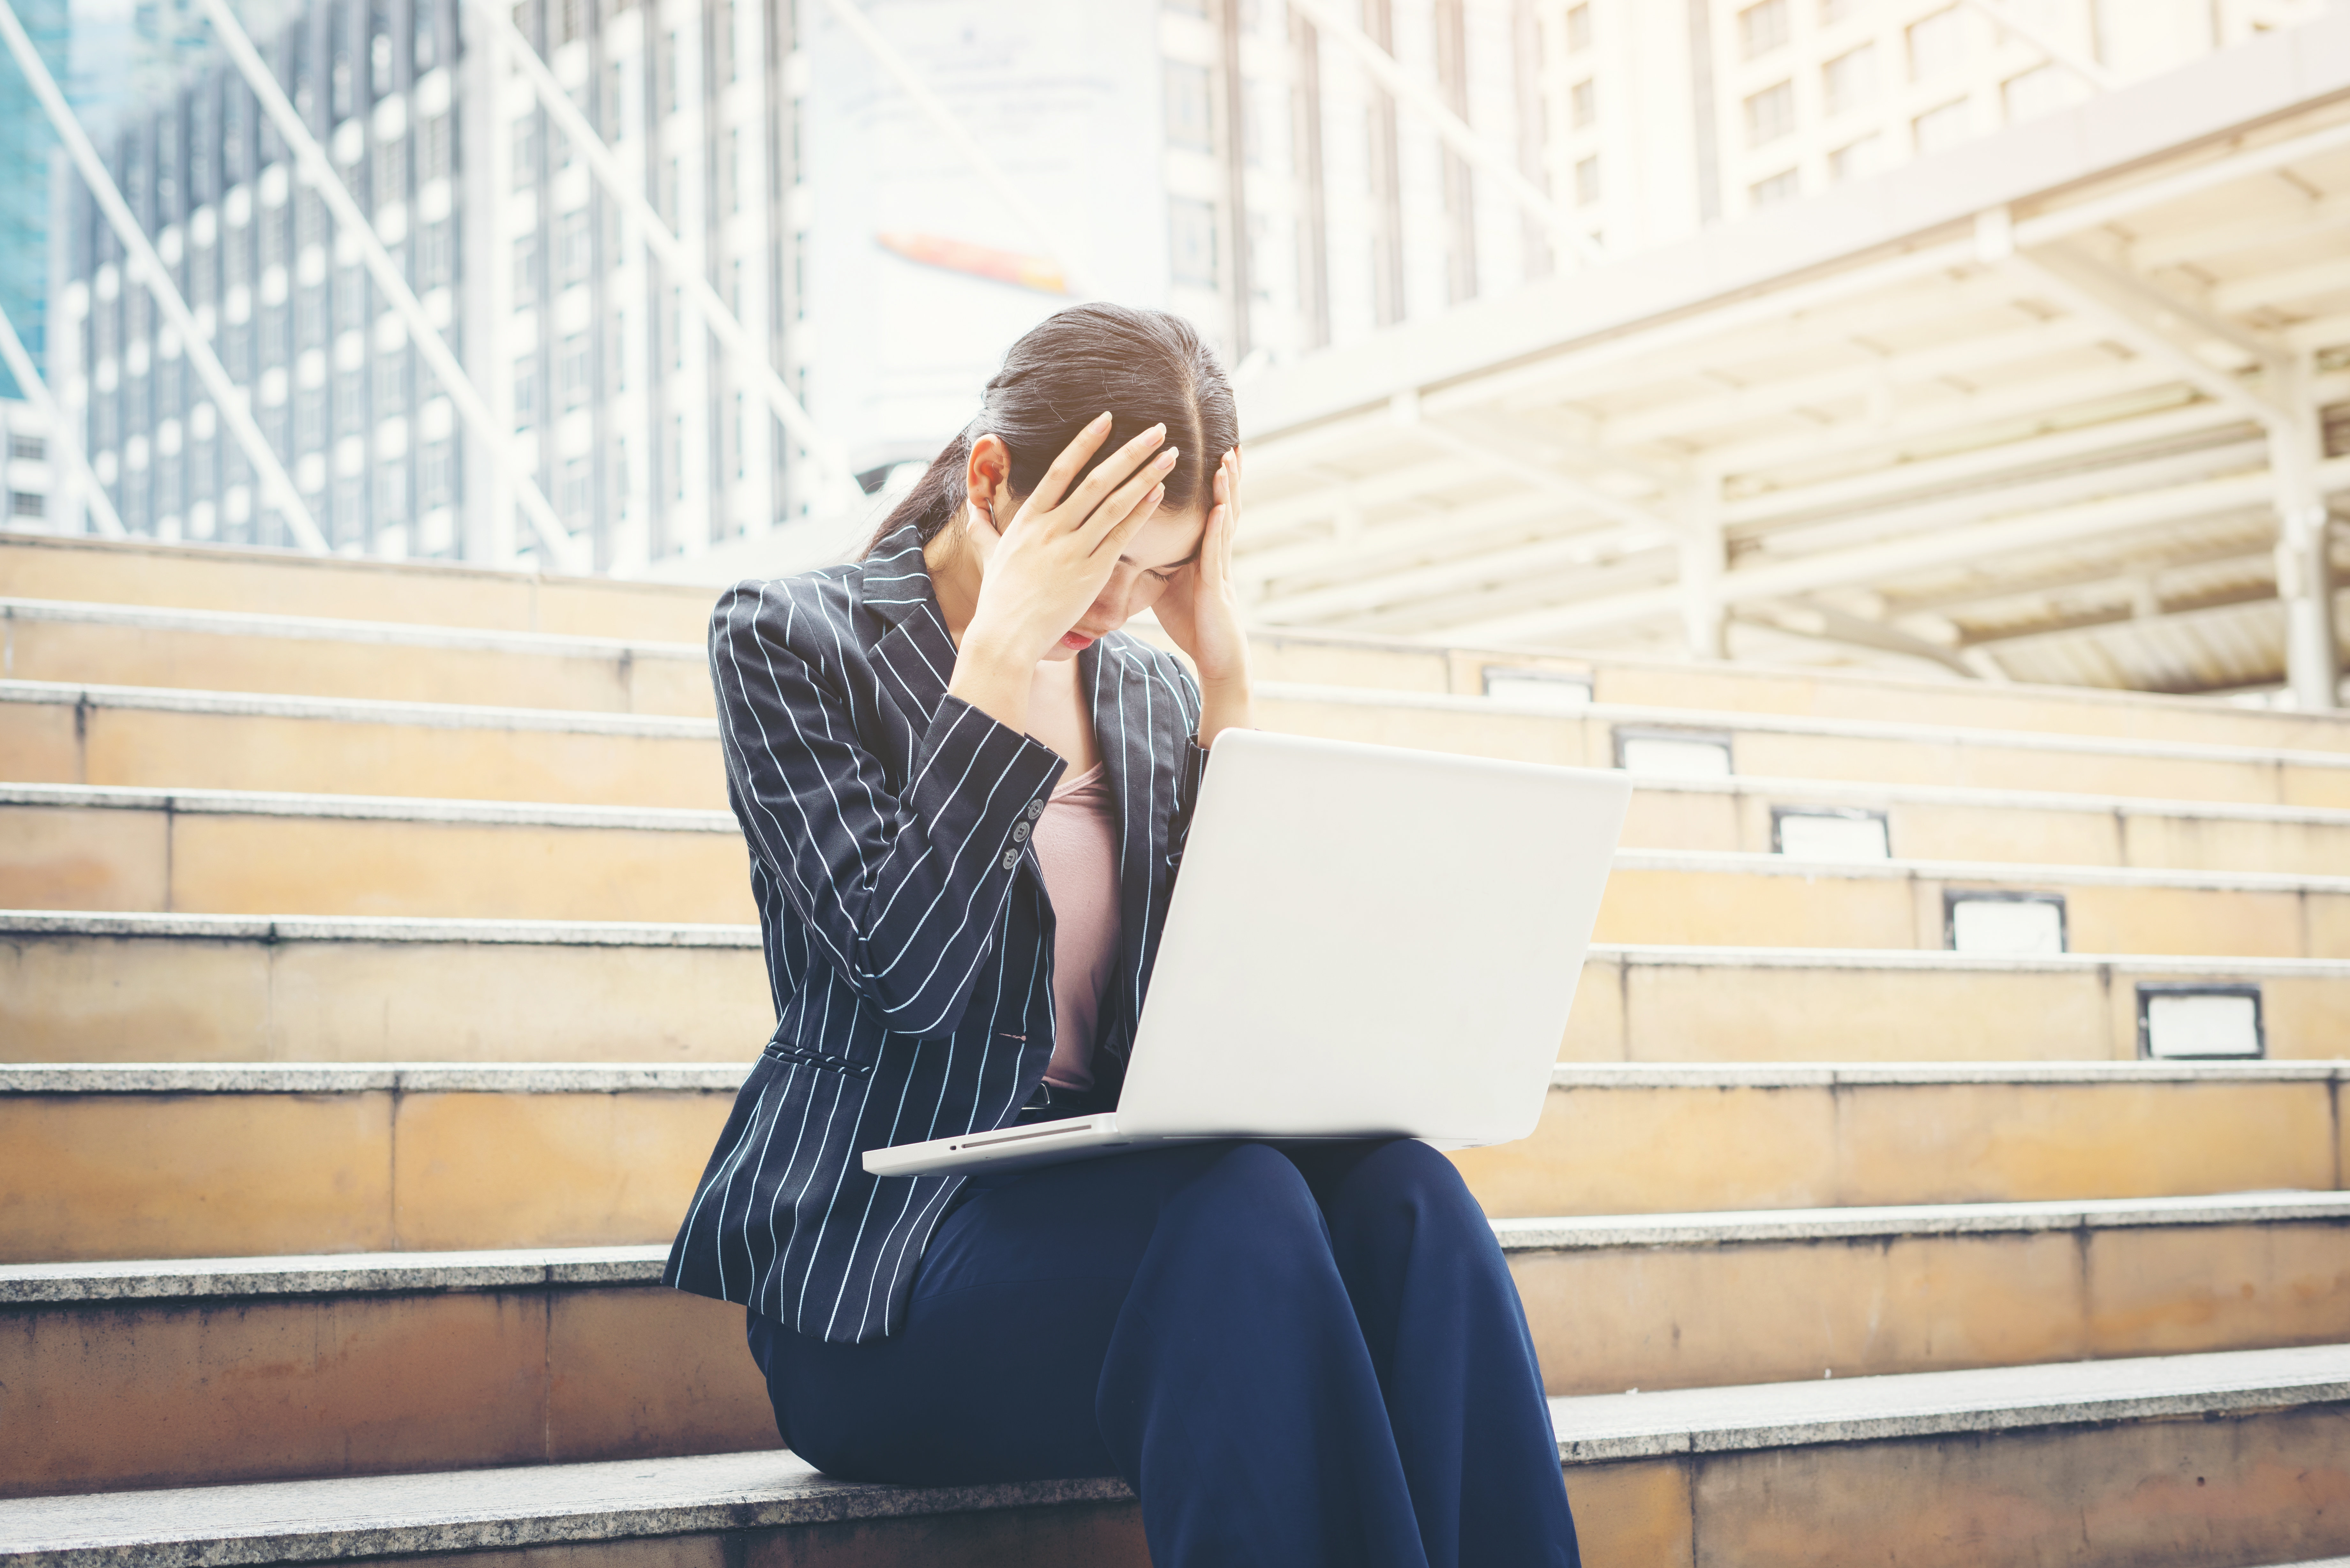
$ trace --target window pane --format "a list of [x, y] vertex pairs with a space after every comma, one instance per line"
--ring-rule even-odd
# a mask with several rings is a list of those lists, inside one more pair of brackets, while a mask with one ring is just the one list
[[1789, 16], [1788, 0], [1764, 0], [1740, 12], [1739, 24], [1743, 56], [1750, 59], [1784, 45], [1789, 38]]
[[1206, 67], [1170, 61], [1165, 67], [1167, 136], [1170, 145], [1203, 151], [1212, 148], [1212, 128], [1210, 74]]
[[1768, 206], [1789, 200], [1800, 193], [1798, 171], [1791, 169], [1750, 186], [1750, 198], [1756, 207]]
[[1872, 100], [1877, 90], [1877, 57], [1874, 45], [1865, 45], [1827, 62], [1823, 68], [1824, 99], [1828, 114], [1840, 114]]
[[1215, 215], [1213, 207], [1207, 202], [1179, 197], [1170, 201], [1170, 272], [1174, 283], [1214, 287], [1218, 280]]
[[1782, 82], [1747, 99], [1744, 107], [1750, 145], [1762, 145], [1788, 134], [1794, 130], [1794, 119], [1792, 82]]
[[1922, 80], [1961, 65], [1966, 57], [1965, 22], [1960, 8], [1954, 6], [1918, 21], [1908, 29], [1912, 80]]

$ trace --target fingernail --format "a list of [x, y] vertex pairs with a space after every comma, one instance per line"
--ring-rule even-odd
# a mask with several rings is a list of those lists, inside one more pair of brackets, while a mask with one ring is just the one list
[[1168, 467], [1172, 465], [1180, 456], [1180, 448], [1169, 447], [1159, 456], [1157, 461], [1160, 467]]
[[1105, 428], [1113, 421], [1113, 414], [1109, 411], [1104, 411], [1094, 420], [1089, 429], [1097, 430]]

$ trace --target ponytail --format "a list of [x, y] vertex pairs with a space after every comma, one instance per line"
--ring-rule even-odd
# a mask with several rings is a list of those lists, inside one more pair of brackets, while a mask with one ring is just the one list
[[883, 519], [858, 556], [860, 560], [872, 555], [889, 536], [910, 524], [918, 527], [920, 541], [926, 545], [944, 529], [962, 505], [966, 495], [965, 476], [973, 440], [972, 431], [968, 427], [943, 448], [917, 482]]

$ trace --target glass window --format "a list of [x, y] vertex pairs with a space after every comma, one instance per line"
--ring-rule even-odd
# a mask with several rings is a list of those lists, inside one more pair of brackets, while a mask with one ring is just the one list
[[450, 284], [453, 275], [452, 220], [444, 218], [424, 225], [421, 234], [418, 267], [420, 283], [427, 288]]
[[1171, 60], [1165, 65], [1166, 133], [1170, 145], [1202, 151], [1212, 149], [1212, 119], [1209, 69], [1203, 67]]
[[589, 400], [593, 381], [591, 351], [588, 333], [570, 334], [563, 341], [559, 355], [559, 383], [562, 407], [566, 411], [583, 406]]
[[406, 353], [401, 350], [383, 355], [377, 359], [374, 396], [378, 418], [389, 418], [401, 411], [405, 408]]
[[339, 373], [337, 379], [336, 397], [337, 430], [341, 434], [362, 434], [367, 428], [368, 411], [365, 394], [364, 370], [354, 369]]
[[513, 392], [515, 429], [525, 430], [535, 426], [537, 417], [537, 362], [536, 355], [524, 355], [515, 361], [513, 378]]
[[1800, 193], [1800, 183], [1797, 171], [1790, 169], [1750, 186], [1750, 198], [1755, 207], [1764, 207], [1779, 203], [1792, 199]]
[[1968, 100], [1960, 99], [1918, 116], [1914, 122], [1916, 144], [1920, 154], [1939, 151], [1965, 140], [1971, 131]]
[[1856, 13], [1859, 0], [1820, 0], [1818, 15], [1819, 24], [1824, 27], [1833, 26], [1848, 19]]
[[1591, 126], [1597, 119], [1596, 84], [1593, 80], [1586, 79], [1575, 84], [1570, 91], [1570, 112], [1572, 124], [1578, 129]]
[[425, 444], [421, 454], [420, 504], [429, 508], [450, 504], [454, 500], [454, 459], [452, 439], [443, 438]]
[[1579, 161], [1575, 167], [1576, 199], [1579, 205], [1589, 205], [1597, 202], [1601, 195], [1601, 173], [1599, 159], [1595, 155]]
[[513, 145], [513, 184], [515, 189], [530, 189], [536, 185], [538, 157], [537, 117], [535, 113], [526, 115], [514, 122], [512, 129]]
[[1572, 5], [1565, 14], [1566, 46], [1569, 50], [1577, 52], [1589, 48], [1593, 40], [1592, 7], [1586, 3]]
[[1872, 134], [1831, 152], [1829, 161], [1830, 178], [1839, 182], [1866, 176], [1877, 171], [1881, 162], [1882, 141], [1879, 136]]
[[1170, 201], [1170, 271], [1173, 282], [1213, 288], [1218, 283], [1216, 220], [1213, 206], [1207, 202], [1176, 196]]
[[1874, 99], [1877, 90], [1877, 57], [1875, 45], [1864, 45], [1829, 61], [1824, 66], [1822, 74], [1825, 105], [1829, 115], [1841, 114]]
[[592, 271], [593, 244], [589, 213], [584, 208], [563, 213], [558, 221], [558, 253], [563, 281], [567, 285], [587, 282]]
[[1966, 57], [1965, 22], [1960, 7], [1953, 6], [1913, 23], [1908, 30], [1912, 80], [1923, 80], [1962, 65]]
[[42, 437], [22, 434], [11, 434], [8, 441], [8, 455], [13, 460], [40, 462], [46, 460], [46, 442]]
[[556, 504], [567, 524], [576, 528], [585, 525], [589, 520], [592, 504], [592, 484], [591, 465], [588, 458], [583, 456], [567, 459], [562, 466], [558, 482]]
[[1741, 44], [1744, 57], [1751, 59], [1785, 45], [1789, 39], [1789, 0], [1762, 0], [1742, 10], [1738, 17]]
[[1744, 106], [1748, 144], [1759, 146], [1792, 133], [1794, 128], [1794, 106], [1792, 83], [1783, 81], [1745, 99]]
[[535, 235], [525, 235], [515, 241], [513, 255], [514, 272], [513, 284], [514, 304], [518, 307], [535, 304], [537, 297], [537, 243]]
[[11, 492], [9, 499], [9, 509], [12, 515], [26, 517], [42, 517], [45, 513], [45, 497], [38, 493]]
[[298, 451], [316, 451], [323, 444], [326, 434], [327, 393], [323, 387], [299, 389], [295, 400], [295, 444]]

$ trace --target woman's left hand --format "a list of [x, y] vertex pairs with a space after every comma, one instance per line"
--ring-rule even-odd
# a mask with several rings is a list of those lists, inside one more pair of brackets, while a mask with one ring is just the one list
[[1232, 541], [1239, 521], [1241, 460], [1237, 447], [1223, 455], [1212, 483], [1212, 500], [1199, 555], [1191, 565], [1173, 578], [1154, 606], [1157, 619], [1178, 647], [1192, 659], [1204, 691], [1223, 688], [1245, 693], [1248, 679], [1247, 639], [1241, 619], [1239, 596], [1231, 571]]

